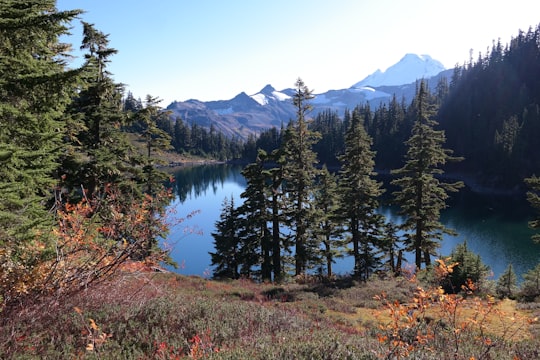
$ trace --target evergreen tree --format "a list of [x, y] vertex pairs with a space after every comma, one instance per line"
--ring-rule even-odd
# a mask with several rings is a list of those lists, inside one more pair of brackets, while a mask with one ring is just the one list
[[293, 96], [293, 104], [296, 109], [296, 121], [291, 121], [287, 127], [284, 137], [284, 154], [285, 160], [284, 177], [287, 196], [290, 205], [287, 211], [287, 216], [293, 231], [293, 241], [295, 245], [295, 275], [305, 274], [314, 249], [312, 244], [311, 248], [308, 243], [309, 230], [313, 223], [313, 208], [311, 203], [314, 190], [314, 180], [317, 174], [316, 163], [316, 155], [312, 149], [313, 144], [319, 139], [319, 134], [309, 130], [307, 115], [312, 108], [308, 101], [314, 98], [311, 91], [299, 77], [295, 84], [295, 92]]
[[127, 95], [123, 101], [123, 111], [130, 113], [135, 113], [142, 109], [143, 107], [142, 102], [139, 97], [139, 99], [135, 99], [135, 98], [131, 91], [128, 91]]
[[453, 270], [443, 282], [441, 285], [447, 293], [457, 293], [463, 290], [463, 286], [467, 286], [468, 281], [472, 281], [479, 289], [482, 282], [486, 277], [489, 271], [489, 267], [484, 264], [481, 259], [480, 256], [469, 249], [466, 242], [457, 245], [452, 251], [450, 255], [450, 263], [457, 263]]
[[501, 298], [508, 298], [513, 299], [518, 291], [517, 281], [517, 277], [513, 269], [512, 263], [511, 265], [510, 263], [498, 280], [497, 279], [496, 290], [497, 295]]
[[[527, 199], [530, 204], [537, 212], [536, 218], [529, 222], [529, 227], [536, 230], [540, 229], [540, 178], [535, 175], [531, 177], [525, 179], [526, 184], [530, 189], [527, 193]], [[532, 236], [532, 240], [537, 243], [540, 243], [540, 234], [535, 234]]]
[[125, 116], [122, 110], [122, 86], [114, 82], [106, 68], [111, 56], [117, 53], [116, 49], [109, 48], [108, 36], [95, 29], [93, 25], [83, 21], [83, 42], [81, 48], [89, 51], [85, 56], [86, 62], [84, 66], [82, 89], [69, 107], [69, 112], [77, 122], [76, 136], [71, 142], [73, 152], [64, 157], [60, 173], [64, 180], [63, 185], [72, 191], [77, 192], [79, 196], [72, 197], [71, 201], [76, 201], [81, 197], [80, 191], [81, 187], [85, 189], [85, 196], [92, 199], [95, 195], [104, 193], [105, 187], [113, 184], [124, 189], [122, 193], [126, 194], [135, 191], [135, 185], [133, 181], [137, 176], [135, 161], [132, 156], [132, 147], [122, 131], [122, 126], [125, 120]]
[[343, 257], [346, 244], [342, 239], [343, 231], [343, 227], [338, 213], [340, 200], [337, 180], [336, 176], [329, 172], [324, 164], [317, 183], [317, 190], [314, 197], [314, 207], [317, 212], [318, 225], [314, 230], [314, 237], [318, 239], [321, 245], [320, 251], [322, 260], [326, 262], [327, 277], [333, 276], [332, 266], [336, 258]]
[[211, 265], [215, 266], [214, 273], [214, 277], [219, 278], [226, 277], [224, 278], [238, 279], [240, 275], [240, 268], [241, 262], [240, 258], [241, 246], [237, 230], [238, 219], [236, 209], [234, 205], [234, 198], [229, 199], [225, 198], [222, 204], [222, 211], [220, 216], [220, 220], [216, 221], [216, 232], [212, 233], [214, 240], [214, 244], [215, 252], [210, 252], [211, 258]]
[[340, 173], [340, 183], [341, 205], [340, 214], [351, 236], [350, 242], [353, 247], [352, 252], [355, 262], [354, 274], [364, 279], [368, 278], [370, 274], [379, 264], [375, 249], [380, 237], [383, 224], [383, 217], [375, 212], [379, 205], [378, 198], [383, 192], [381, 184], [375, 180], [374, 161], [375, 153], [371, 149], [372, 142], [364, 127], [364, 120], [358, 107], [353, 112], [350, 118], [350, 124], [345, 137], [345, 152], [340, 158], [342, 165]]
[[[401, 158], [405, 153], [405, 147], [404, 143], [410, 134], [411, 127], [406, 119], [406, 107], [403, 101], [400, 103], [394, 95], [388, 104], [383, 103], [375, 111], [372, 118], [372, 123], [365, 127], [373, 141], [373, 148], [376, 152], [376, 156], [375, 160], [378, 167], [382, 169], [389, 169], [397, 167]], [[361, 112], [365, 112], [368, 108], [363, 108]]]
[[31, 0], [25, 1], [5, 0], [0, 3], [0, 101], [0, 198], [0, 245], [16, 256], [25, 254], [24, 247], [39, 233], [43, 241], [52, 223], [48, 213], [46, 201], [51, 199], [55, 180], [53, 176], [58, 166], [58, 159], [66, 149], [62, 143], [62, 137], [67, 134], [67, 119], [64, 115], [65, 108], [74, 94], [77, 82], [78, 70], [67, 71], [66, 60], [70, 46], [59, 41], [60, 36], [67, 34], [69, 24], [81, 11], [57, 11], [53, 0]]
[[319, 132], [321, 135], [321, 139], [313, 146], [313, 150], [316, 152], [319, 162], [328, 166], [334, 166], [338, 165], [337, 155], [343, 153], [344, 137], [343, 121], [339, 117], [336, 111], [325, 110], [327, 111], [319, 113], [309, 127], [313, 131]]
[[521, 285], [521, 290], [520, 294], [523, 299], [527, 301], [536, 301], [540, 295], [540, 263], [536, 267], [530, 270], [523, 275], [523, 281]]
[[419, 270], [423, 264], [431, 265], [431, 258], [444, 234], [456, 234], [452, 230], [445, 227], [440, 221], [440, 211], [446, 207], [446, 201], [449, 197], [448, 192], [455, 192], [463, 186], [462, 182], [447, 183], [439, 180], [437, 176], [445, 173], [440, 167], [449, 161], [458, 159], [451, 156], [452, 151], [442, 147], [445, 141], [444, 132], [433, 128], [438, 124], [433, 118], [434, 113], [424, 81], [422, 81], [412, 105], [416, 117], [411, 136], [406, 143], [408, 148], [406, 156], [406, 164], [401, 168], [391, 172], [399, 177], [391, 182], [401, 189], [394, 193], [395, 201], [401, 208], [401, 212], [406, 218], [401, 228], [407, 232], [405, 240], [406, 250], [415, 252], [415, 265]]
[[283, 277], [283, 270], [282, 251], [289, 251], [288, 242], [282, 239], [281, 228], [282, 223], [285, 224], [284, 197], [284, 180], [285, 158], [281, 147], [272, 152], [268, 159], [269, 162], [273, 162], [275, 166], [267, 171], [270, 182], [270, 218], [272, 233], [272, 265], [275, 281], [281, 281]]
[[[243, 169], [242, 173], [247, 182], [245, 190], [240, 196], [244, 199], [243, 205], [239, 208], [239, 212], [245, 219], [242, 229], [243, 244], [249, 248], [244, 250], [260, 249], [261, 253], [259, 257], [263, 261], [260, 263], [261, 269], [261, 277], [263, 281], [272, 281], [272, 247], [270, 230], [268, 226], [269, 216], [268, 209], [269, 205], [267, 200], [268, 188], [268, 176], [266, 170], [264, 169], [266, 154], [263, 150], [260, 150], [255, 163], [250, 164]], [[258, 264], [258, 259], [252, 260], [254, 256], [249, 257], [245, 256], [248, 261], [248, 265], [253, 265]], [[253, 251], [243, 251], [247, 254], [253, 254]]]
[[141, 134], [144, 140], [145, 148], [145, 153], [143, 163], [144, 165], [143, 170], [144, 174], [145, 192], [148, 194], [153, 195], [163, 187], [161, 185], [166, 178], [167, 174], [156, 169], [156, 164], [163, 163], [159, 158], [159, 152], [171, 149], [171, 138], [169, 134], [158, 127], [159, 120], [164, 118], [168, 119], [171, 113], [162, 111], [159, 106], [160, 100], [147, 94], [145, 102], [144, 108], [139, 111], [136, 117], [142, 128]]
[[384, 236], [382, 236], [380, 243], [380, 247], [383, 253], [387, 259], [387, 268], [390, 272], [396, 276], [401, 275], [401, 265], [403, 258], [403, 251], [400, 246], [402, 239], [398, 234], [399, 226], [391, 222], [387, 222], [384, 226]]

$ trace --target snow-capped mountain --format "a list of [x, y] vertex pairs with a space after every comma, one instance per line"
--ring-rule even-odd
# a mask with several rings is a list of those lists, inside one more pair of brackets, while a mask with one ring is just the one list
[[[230, 100], [223, 100], [204, 102], [196, 100], [188, 100], [184, 102], [174, 102], [167, 107], [173, 114], [190, 123], [196, 123], [205, 127], [212, 125], [224, 134], [245, 138], [251, 133], [256, 133], [272, 127], [279, 127], [295, 117], [295, 109], [290, 101], [295, 89], [285, 89], [277, 92], [271, 85], [267, 85], [256, 94], [248, 95], [244, 91]], [[445, 70], [441, 63], [427, 55], [406, 54], [400, 61], [383, 72], [378, 70], [361, 81], [356, 83], [348, 89], [332, 90], [319, 94], [314, 94], [315, 98], [311, 102], [313, 107], [312, 116], [322, 111], [330, 109], [342, 115], [345, 109], [351, 110], [358, 105], [368, 102], [377, 106], [382, 102], [388, 101], [394, 95], [399, 99], [409, 101], [414, 97], [416, 79], [427, 79], [429, 87], [435, 87], [439, 76], [449, 77], [452, 70]]]
[[396, 86], [411, 83], [423, 78], [428, 79], [436, 75], [445, 70], [444, 66], [438, 61], [433, 59], [428, 55], [420, 55], [408, 53], [399, 62], [393, 65], [383, 72], [379, 69], [351, 87], [355, 88], [389, 86]]

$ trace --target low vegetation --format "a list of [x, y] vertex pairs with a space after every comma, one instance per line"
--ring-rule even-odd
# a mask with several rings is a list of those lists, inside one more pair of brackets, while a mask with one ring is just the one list
[[[51, 297], [37, 303], [22, 303], [5, 309], [0, 324], [0, 357], [4, 359], [48, 359], [71, 358], [94, 359], [433, 359], [538, 359], [540, 327], [536, 321], [540, 311], [540, 304], [522, 306], [514, 300], [500, 300], [484, 294], [476, 294], [473, 282], [459, 294], [446, 294], [440, 287], [421, 282], [412, 275], [397, 278], [379, 279], [358, 283], [347, 277], [324, 281], [319, 278], [304, 277], [280, 285], [240, 280], [219, 282], [201, 278], [151, 271], [139, 263], [129, 263], [115, 277], [66, 298]], [[446, 276], [455, 267], [441, 261], [434, 276]]]

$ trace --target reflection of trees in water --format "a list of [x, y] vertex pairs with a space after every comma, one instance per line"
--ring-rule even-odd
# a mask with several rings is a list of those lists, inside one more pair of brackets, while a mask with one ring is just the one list
[[209, 188], [215, 195], [218, 190], [227, 181], [236, 183], [241, 186], [245, 186], [245, 180], [241, 174], [241, 166], [237, 165], [205, 165], [183, 166], [172, 172], [176, 182], [172, 185], [176, 196], [181, 203], [192, 197], [196, 198], [205, 195]]

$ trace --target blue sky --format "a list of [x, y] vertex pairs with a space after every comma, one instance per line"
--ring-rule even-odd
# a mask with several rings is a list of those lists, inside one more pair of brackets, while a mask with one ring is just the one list
[[[95, 24], [98, 29], [109, 35], [110, 44], [120, 52], [113, 57], [109, 68], [117, 82], [124, 83], [135, 96], [143, 98], [148, 94], [161, 98], [164, 107], [174, 100], [182, 101], [193, 98], [205, 101], [229, 99], [243, 91], [251, 96], [268, 84], [279, 90], [293, 86], [299, 76], [317, 94], [332, 89], [347, 88], [378, 69], [384, 70], [398, 61], [407, 53], [428, 54], [449, 68], [468, 61], [471, 48], [474, 60], [498, 39], [505, 45], [521, 29], [525, 31], [540, 24], [540, 0], [493, 1], [493, 0], [267, 0], [57, 0], [58, 9], [84, 9], [82, 20]], [[76, 21], [69, 41], [79, 48], [81, 27]]]

